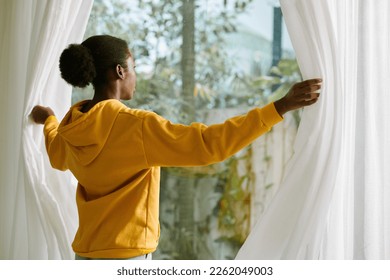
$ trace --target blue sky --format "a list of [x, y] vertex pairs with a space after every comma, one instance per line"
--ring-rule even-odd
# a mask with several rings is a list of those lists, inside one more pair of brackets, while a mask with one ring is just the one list
[[[254, 0], [251, 5], [247, 12], [240, 17], [240, 20], [244, 26], [248, 29], [253, 32], [261, 35], [269, 40], [272, 40], [273, 22], [273, 3], [278, 3], [278, 0]], [[288, 34], [286, 27], [283, 22], [283, 47], [288, 49], [292, 49], [291, 43]]]

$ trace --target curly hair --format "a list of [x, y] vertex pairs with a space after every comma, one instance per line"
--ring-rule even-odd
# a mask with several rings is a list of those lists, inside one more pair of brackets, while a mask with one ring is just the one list
[[89, 38], [80, 44], [70, 44], [61, 54], [59, 62], [59, 66], [62, 78], [68, 83], [73, 86], [83, 88], [92, 83], [95, 88], [100, 85], [105, 84], [107, 80], [106, 74], [109, 69], [114, 69], [118, 64], [127, 69], [126, 61], [130, 55], [131, 56], [127, 43], [122, 39], [107, 35], [97, 35]]

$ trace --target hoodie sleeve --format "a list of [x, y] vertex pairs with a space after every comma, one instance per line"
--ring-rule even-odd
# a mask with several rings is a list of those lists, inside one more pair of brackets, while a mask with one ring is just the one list
[[51, 164], [53, 168], [58, 169], [63, 171], [69, 169], [66, 165], [66, 159], [65, 146], [62, 139], [59, 136], [57, 131], [59, 124], [58, 120], [55, 116], [51, 116], [46, 119], [44, 126], [45, 145], [49, 158]]
[[143, 124], [143, 138], [146, 160], [150, 166], [196, 166], [207, 165], [221, 161], [231, 156], [252, 142], [261, 135], [267, 132], [277, 123], [283, 119], [276, 110], [273, 103], [261, 108], [257, 108], [250, 111], [244, 115], [231, 118], [222, 123], [209, 126], [199, 123], [194, 123], [188, 126], [178, 124], [174, 124], [155, 114], [152, 114], [144, 119]]

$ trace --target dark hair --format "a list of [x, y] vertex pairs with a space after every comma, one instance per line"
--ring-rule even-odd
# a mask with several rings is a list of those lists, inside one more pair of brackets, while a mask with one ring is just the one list
[[127, 69], [127, 65], [126, 61], [131, 54], [126, 41], [109, 35], [99, 35], [90, 37], [80, 44], [70, 44], [62, 53], [60, 57], [59, 65], [62, 78], [68, 83], [76, 87], [83, 88], [92, 83], [94, 87], [103, 84], [107, 82], [106, 75], [107, 71], [111, 68], [114, 69], [118, 64]]

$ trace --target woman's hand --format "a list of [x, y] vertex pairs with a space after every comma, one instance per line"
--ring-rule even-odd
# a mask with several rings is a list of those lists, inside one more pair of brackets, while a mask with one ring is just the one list
[[313, 104], [318, 100], [319, 96], [318, 92], [321, 88], [322, 79], [311, 79], [295, 84], [284, 97], [274, 103], [276, 109], [281, 116], [285, 114], [285, 113], [289, 111], [294, 110]]
[[46, 120], [49, 116], [55, 115], [53, 111], [50, 107], [45, 107], [38, 105], [36, 105], [33, 109], [31, 113], [31, 116], [34, 122], [40, 124], [44, 124]]

